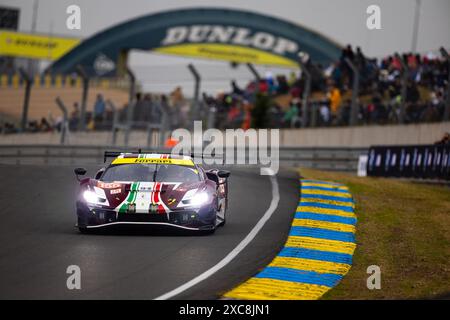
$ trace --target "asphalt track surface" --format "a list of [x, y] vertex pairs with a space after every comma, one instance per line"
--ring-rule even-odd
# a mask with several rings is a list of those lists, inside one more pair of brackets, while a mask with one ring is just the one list
[[[272, 187], [269, 177], [259, 175], [259, 170], [249, 169], [233, 169], [229, 182], [229, 205], [226, 225], [213, 235], [199, 236], [181, 234], [166, 230], [130, 230], [91, 235], [80, 234], [74, 226], [75, 216], [74, 199], [78, 186], [73, 173], [73, 166], [24, 166], [0, 165], [0, 174], [2, 182], [0, 186], [1, 217], [0, 228], [0, 299], [154, 299], [184, 284], [217, 264], [241, 242], [257, 223], [268, 209], [272, 199]], [[175, 299], [217, 299], [225, 292], [253, 275], [270, 262], [284, 244], [298, 201], [298, 184], [296, 172], [281, 169], [277, 176], [280, 198], [277, 209], [249, 245], [228, 264], [210, 277], [172, 298]], [[66, 284], [68, 276], [66, 270], [69, 265], [78, 265], [81, 270], [81, 290], [68, 290]], [[93, 175], [98, 167], [88, 166], [88, 174]]]

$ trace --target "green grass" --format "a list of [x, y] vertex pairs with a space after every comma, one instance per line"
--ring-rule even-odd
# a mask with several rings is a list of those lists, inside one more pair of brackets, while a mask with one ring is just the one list
[[[309, 169], [301, 169], [300, 174], [306, 178], [340, 182], [348, 186], [356, 202], [356, 214], [358, 218], [356, 235], [357, 245], [353, 260], [353, 266], [338, 286], [328, 292], [323, 298], [328, 299], [412, 299], [421, 298], [450, 297], [450, 188], [446, 186], [423, 184], [384, 178], [361, 178], [350, 174], [320, 171]], [[367, 269], [369, 265], [378, 265], [381, 269], [381, 290], [369, 290], [366, 285]]]

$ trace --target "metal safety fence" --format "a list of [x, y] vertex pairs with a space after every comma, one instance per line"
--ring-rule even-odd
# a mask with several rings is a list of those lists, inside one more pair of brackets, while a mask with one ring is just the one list
[[[112, 146], [77, 146], [55, 145], [0, 145], [0, 164], [9, 164], [20, 165], [24, 164], [39, 165], [57, 165], [98, 164], [103, 163], [104, 150], [128, 151], [137, 151], [137, 148], [127, 148]], [[361, 154], [367, 154], [368, 148], [305, 148], [283, 147], [279, 149], [279, 165], [285, 167], [306, 167], [326, 170], [349, 171], [356, 172], [358, 163], [358, 159]], [[233, 154], [236, 155], [236, 159], [239, 166], [255, 166], [249, 162], [250, 149], [233, 149]], [[166, 149], [146, 148], [146, 151], [165, 152], [170, 152], [170, 149]], [[272, 157], [273, 161], [276, 161], [276, 157]], [[223, 160], [227, 156], [223, 154]]]

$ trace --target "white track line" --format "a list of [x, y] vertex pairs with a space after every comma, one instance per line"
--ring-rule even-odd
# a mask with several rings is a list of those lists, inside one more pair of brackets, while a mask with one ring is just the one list
[[269, 207], [261, 218], [246, 237], [225, 257], [217, 264], [195, 278], [173, 290], [154, 299], [155, 300], [167, 300], [183, 292], [199, 283], [212, 275], [224, 267], [234, 259], [255, 237], [275, 211], [278, 205], [280, 197], [279, 194], [279, 189], [276, 177], [271, 171], [270, 179], [272, 187], [272, 199]]

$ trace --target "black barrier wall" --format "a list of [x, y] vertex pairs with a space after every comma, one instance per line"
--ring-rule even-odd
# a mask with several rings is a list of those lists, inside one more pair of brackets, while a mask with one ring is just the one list
[[410, 146], [374, 146], [369, 148], [369, 156], [367, 164], [367, 174], [370, 176], [396, 177], [428, 179], [433, 179], [450, 180], [450, 145], [414, 145]]

